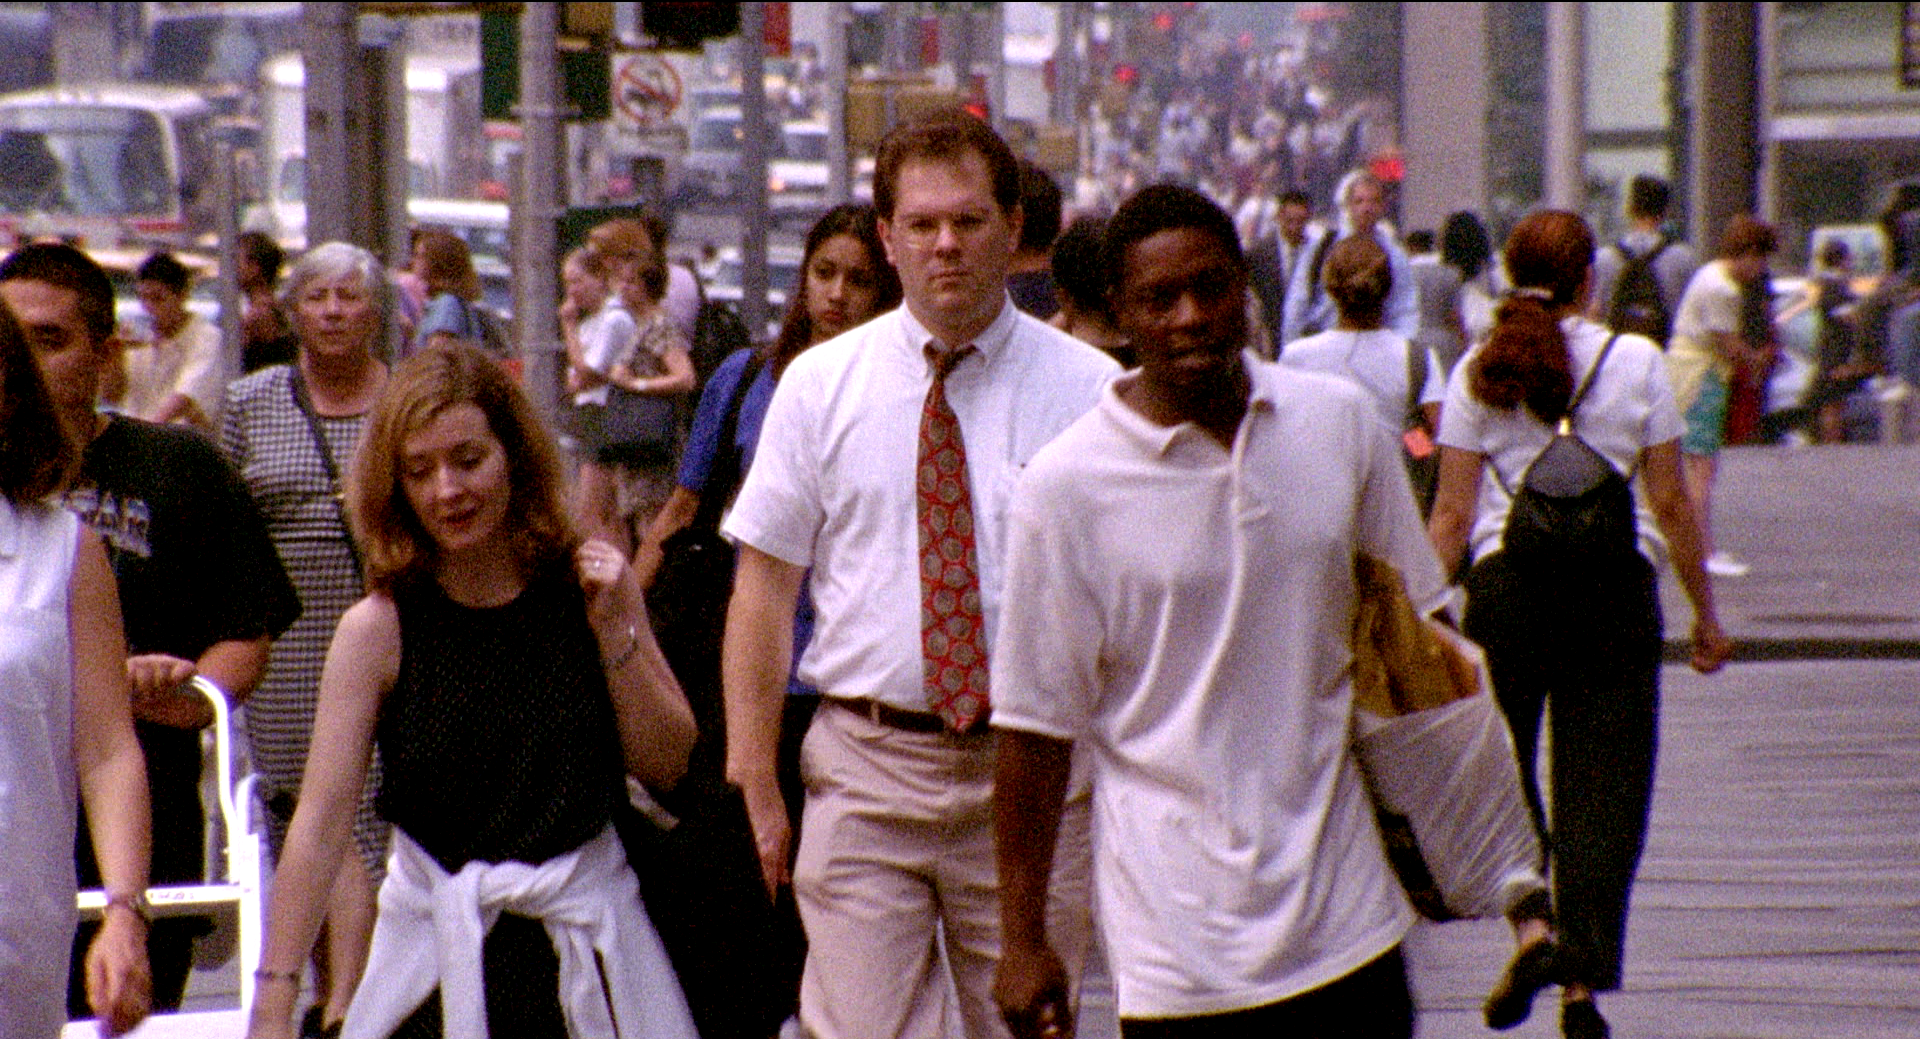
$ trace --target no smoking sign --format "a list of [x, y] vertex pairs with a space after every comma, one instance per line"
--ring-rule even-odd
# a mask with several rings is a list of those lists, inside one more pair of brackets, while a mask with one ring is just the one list
[[668, 62], [653, 54], [639, 54], [624, 59], [617, 66], [613, 85], [615, 106], [625, 122], [642, 131], [668, 128], [683, 99], [683, 85], [680, 75]]

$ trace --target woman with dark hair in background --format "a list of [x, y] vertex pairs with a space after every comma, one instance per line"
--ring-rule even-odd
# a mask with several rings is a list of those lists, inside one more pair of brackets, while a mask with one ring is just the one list
[[[724, 749], [719, 653], [732, 574], [732, 554], [717, 534], [720, 517], [752, 462], [774, 385], [795, 356], [900, 304], [901, 287], [880, 243], [873, 207], [852, 203], [834, 208], [817, 221], [805, 239], [801, 283], [775, 340], [757, 350], [738, 350], [719, 365], [702, 393], [674, 490], [642, 539], [634, 563], [644, 585], [653, 589], [651, 616], [662, 643], [695, 708], [702, 732], [687, 786], [723, 782]], [[790, 677], [777, 767], [794, 834], [799, 831], [802, 796], [798, 764], [800, 742], [819, 700], [817, 691]], [[775, 1021], [796, 1011], [805, 943], [789, 888], [780, 892], [775, 922], [779, 947], [771, 967]], [[795, 661], [810, 638], [813, 620], [811, 601], [802, 593], [795, 616]], [[742, 881], [749, 890], [761, 889], [757, 860], [751, 860]], [[698, 1014], [704, 999], [698, 981], [688, 982]], [[750, 833], [739, 836], [750, 847]]]
[[1055, 242], [1052, 260], [1053, 277], [1061, 308], [1048, 323], [1109, 354], [1125, 368], [1134, 367], [1133, 352], [1124, 335], [1114, 324], [1100, 260], [1105, 237], [1106, 219], [1097, 217], [1080, 217], [1071, 222]]
[[[1458, 211], [1448, 216], [1442, 226], [1438, 246], [1441, 263], [1459, 272], [1461, 280], [1459, 309], [1464, 337], [1463, 347], [1483, 341], [1492, 325], [1497, 272], [1489, 267], [1493, 254], [1491, 237], [1481, 220], [1471, 211]], [[1442, 358], [1450, 374], [1460, 355]]]
[[[1662, 629], [1654, 568], [1669, 553], [1694, 610], [1692, 665], [1702, 673], [1719, 669], [1732, 650], [1715, 616], [1711, 585], [1703, 569], [1700, 537], [1679, 468], [1681, 431], [1659, 348], [1641, 336], [1613, 334], [1584, 317], [1592, 286], [1593, 234], [1577, 214], [1547, 210], [1522, 220], [1507, 241], [1504, 263], [1514, 291], [1500, 306], [1489, 340], [1468, 352], [1451, 381], [1440, 424], [1441, 481], [1428, 531], [1443, 567], [1453, 571], [1470, 550], [1463, 631], [1486, 649], [1492, 687], [1512, 732], [1531, 809], [1549, 859], [1552, 907], [1523, 903], [1511, 914], [1521, 949], [1485, 1008], [1489, 1026], [1505, 1030], [1527, 1018], [1536, 991], [1556, 982], [1563, 986], [1562, 1031], [1570, 1039], [1603, 1039], [1610, 1033], [1592, 998], [1621, 984], [1628, 897], [1642, 848], [1653, 792]], [[1506, 541], [1509, 513], [1526, 473], [1552, 440], [1557, 426], [1578, 436], [1618, 474], [1642, 481], [1645, 494], [1632, 496], [1633, 544], [1556, 563], [1516, 562]], [[1550, 724], [1550, 812], [1534, 770], [1544, 709]]]
[[236, 277], [241, 296], [242, 373], [250, 373], [274, 364], [288, 363], [294, 358], [297, 344], [290, 321], [275, 294], [284, 261], [284, 253], [271, 237], [260, 231], [246, 231], [237, 238], [238, 258]]
[[348, 1035], [563, 1037], [582, 1034], [694, 1038], [693, 1025], [612, 823], [629, 775], [649, 789], [669, 790], [681, 777], [696, 733], [688, 705], [648, 630], [640, 586], [619, 550], [600, 540], [581, 542], [563, 504], [558, 456], [534, 410], [501, 367], [475, 349], [434, 347], [400, 365], [373, 414], [354, 463], [351, 491], [354, 532], [366, 560], [369, 594], [346, 612], [329, 652], [304, 789], [277, 879], [249, 1033], [258, 1038], [288, 1036], [303, 956], [319, 926], [332, 876], [346, 857], [355, 807], [375, 745], [386, 763], [378, 808], [395, 833], [367, 970], [347, 1015]]

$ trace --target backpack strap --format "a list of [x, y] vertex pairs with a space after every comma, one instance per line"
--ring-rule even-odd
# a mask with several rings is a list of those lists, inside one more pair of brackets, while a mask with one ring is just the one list
[[1577, 389], [1569, 400], [1563, 419], [1570, 423], [1577, 408], [1584, 400], [1597, 376], [1598, 372], [1610, 353], [1620, 334], [1619, 332], [1611, 332], [1600, 353]]

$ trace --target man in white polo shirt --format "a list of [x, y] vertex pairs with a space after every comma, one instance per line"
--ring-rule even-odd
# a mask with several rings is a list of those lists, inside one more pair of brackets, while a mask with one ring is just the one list
[[1079, 747], [1092, 761], [1095, 905], [1115, 980], [1123, 1036], [1272, 1035], [1390, 1039], [1412, 1035], [1413, 1009], [1399, 944], [1413, 914], [1383, 851], [1370, 800], [1349, 752], [1354, 555], [1362, 551], [1397, 564], [1419, 609], [1439, 607], [1445, 583], [1408, 495], [1397, 446], [1350, 382], [1261, 362], [1244, 352], [1246, 265], [1228, 215], [1188, 188], [1157, 186], [1134, 195], [1109, 222], [1106, 250], [1117, 314], [1142, 367], [1107, 389], [1096, 407], [1034, 458], [1016, 489], [1008, 523], [1006, 597], [993, 667], [998, 752], [996, 798], [1005, 942], [996, 996], [1017, 1036], [1065, 1028], [1065, 977], [1039, 923], [1069, 754]]
[[[993, 706], [986, 667], [999, 613], [1004, 514], [1015, 478], [1029, 458], [1091, 405], [1116, 368], [1104, 355], [1014, 310], [1004, 285], [1022, 224], [1017, 163], [1005, 144], [981, 122], [956, 113], [897, 128], [881, 146], [874, 180], [880, 234], [903, 285], [904, 306], [797, 357], [777, 384], [755, 460], [723, 529], [740, 547], [723, 655], [728, 738], [727, 773], [745, 795], [770, 890], [788, 880], [788, 819], [775, 776], [775, 756], [791, 650], [792, 613], [801, 581], [808, 581], [818, 620], [798, 675], [824, 695], [801, 752], [807, 797], [792, 882], [809, 941], [799, 1015], [806, 1034], [823, 1038], [948, 1036], [957, 1022], [972, 1039], [1005, 1035], [989, 991], [1000, 944], [991, 825], [993, 742], [985, 722]], [[1056, 934], [1063, 946], [1085, 939]]]

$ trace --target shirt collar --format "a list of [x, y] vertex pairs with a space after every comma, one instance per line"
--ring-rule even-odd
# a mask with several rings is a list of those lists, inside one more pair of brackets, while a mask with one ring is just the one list
[[[1163, 459], [1183, 440], [1194, 437], [1212, 438], [1194, 423], [1184, 422], [1171, 426], [1162, 426], [1150, 420], [1120, 398], [1120, 391], [1140, 375], [1136, 368], [1114, 378], [1103, 388], [1100, 406], [1128, 439], [1132, 440], [1143, 452]], [[1277, 410], [1278, 402], [1275, 386], [1267, 369], [1272, 366], [1262, 362], [1250, 349], [1242, 352], [1242, 362], [1248, 374], [1250, 387], [1247, 414], [1242, 420], [1243, 426], [1257, 414], [1271, 414]]]
[[[1005, 352], [1017, 325], [1019, 312], [1012, 304], [1010, 297], [1003, 292], [1002, 305], [994, 320], [967, 344], [956, 344], [960, 346], [970, 345], [981, 355], [984, 365], [990, 366]], [[946, 346], [914, 316], [910, 308], [903, 303], [899, 309], [900, 318], [906, 347], [913, 357], [926, 363], [924, 359], [927, 347], [933, 343], [938, 351]], [[971, 365], [964, 362], [957, 370], [964, 370]]]

